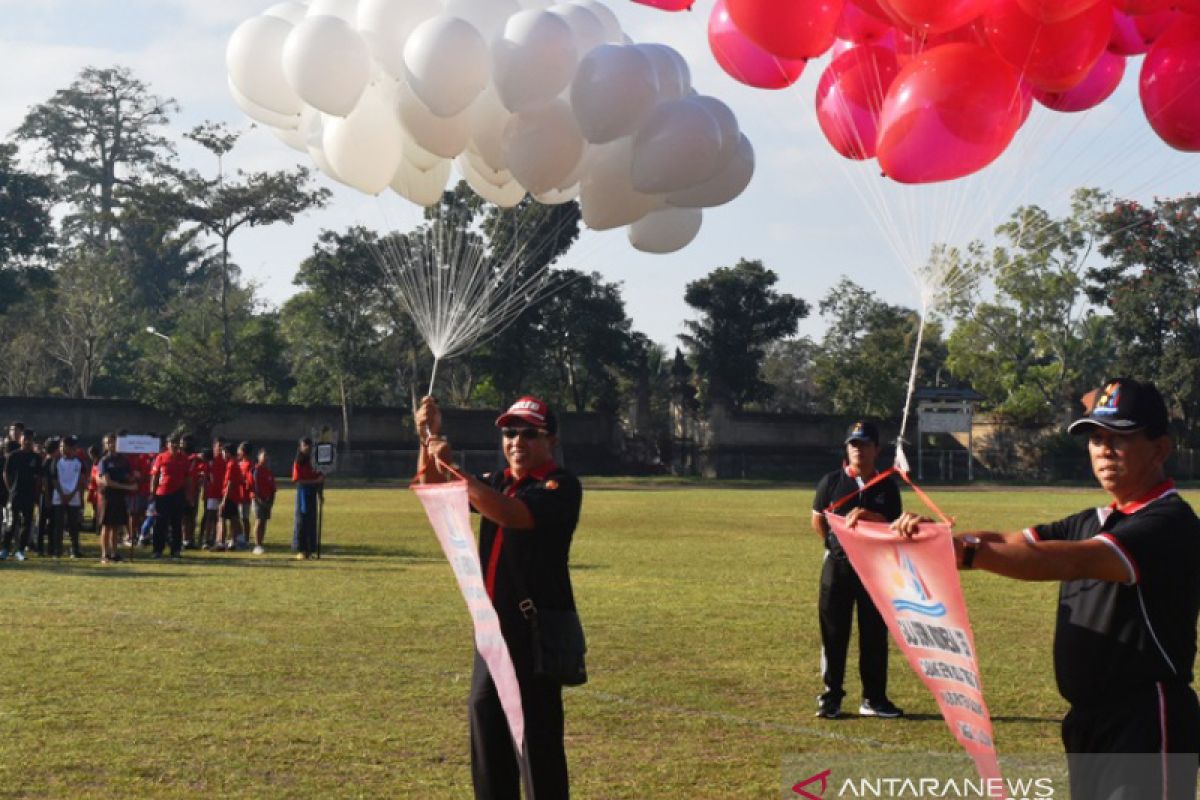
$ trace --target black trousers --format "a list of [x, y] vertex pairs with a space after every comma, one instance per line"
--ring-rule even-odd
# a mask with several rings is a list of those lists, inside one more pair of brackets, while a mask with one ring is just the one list
[[822, 669], [825, 691], [821, 698], [839, 702], [846, 694], [843, 687], [853, 616], [856, 606], [859, 632], [859, 672], [865, 701], [881, 701], [886, 699], [888, 656], [888, 633], [884, 622], [848, 559], [836, 557], [827, 552], [824, 560], [820, 582], [819, 613], [822, 644]]
[[1182, 683], [1159, 683], [1123, 691], [1114, 700], [1088, 705], [1073, 705], [1062, 722], [1062, 736], [1068, 759], [1072, 800], [1138, 800], [1164, 798], [1171, 800], [1196, 800], [1198, 754], [1200, 750], [1200, 703], [1191, 687]]
[[[512, 737], [492, 679], [481, 656], [476, 651], [469, 702], [472, 777], [476, 800], [520, 800], [521, 777]], [[561, 686], [535, 679], [524, 666], [530, 662], [516, 648], [511, 648], [520, 686], [525, 722], [526, 745], [532, 779], [534, 800], [569, 800], [569, 784], [564, 739], [564, 716]]]
[[38, 506], [38, 519], [36, 539], [36, 551], [39, 556], [46, 554], [47, 541], [51, 539], [54, 533], [55, 513], [53, 504], [48, 497], [42, 496]]
[[153, 553], [162, 554], [169, 538], [170, 552], [172, 556], [180, 556], [182, 548], [182, 528], [185, 505], [184, 491], [180, 490], [172, 494], [155, 496], [156, 516], [153, 531]]
[[69, 534], [72, 552], [77, 557], [80, 553], [80, 533], [82, 517], [82, 508], [77, 506], [60, 506], [53, 506], [53, 526], [50, 538], [49, 555], [54, 556], [61, 556], [63, 552], [64, 532]]
[[3, 549], [12, 552], [15, 538], [17, 549], [23, 551], [27, 549], [30, 541], [35, 503], [32, 499], [28, 501], [10, 501], [8, 516], [8, 525], [4, 532], [3, 541]]

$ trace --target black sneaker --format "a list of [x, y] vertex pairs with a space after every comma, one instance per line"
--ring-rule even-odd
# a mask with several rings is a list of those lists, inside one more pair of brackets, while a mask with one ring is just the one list
[[896, 706], [886, 698], [880, 701], [874, 701], [864, 700], [860, 706], [859, 713], [862, 716], [872, 716], [887, 719], [902, 717], [904, 714], [903, 710]]
[[841, 705], [840, 700], [824, 699], [819, 701], [818, 709], [815, 716], [819, 718], [830, 719], [839, 719], [842, 715]]

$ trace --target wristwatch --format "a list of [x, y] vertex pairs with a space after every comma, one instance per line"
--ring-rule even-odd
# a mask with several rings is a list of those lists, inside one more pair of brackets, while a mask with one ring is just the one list
[[972, 569], [974, 560], [981, 541], [978, 536], [968, 534], [961, 538], [962, 548], [961, 569], [968, 570]]

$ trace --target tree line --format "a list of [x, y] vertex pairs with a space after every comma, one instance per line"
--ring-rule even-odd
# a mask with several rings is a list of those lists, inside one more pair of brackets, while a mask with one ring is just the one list
[[[152, 404], [198, 432], [230, 419], [239, 403], [333, 404], [343, 408], [343, 440], [352, 442], [354, 408], [369, 405], [412, 407], [433, 364], [419, 334], [400, 308], [379, 254], [384, 235], [363, 227], [322, 231], [295, 272], [296, 294], [276, 309], [264, 301], [236, 264], [238, 232], [250, 227], [286, 225], [331, 197], [305, 168], [251, 173], [225, 168], [241, 133], [208, 123], [182, 134], [210, 155], [209, 170], [183, 169], [169, 133], [179, 107], [122, 67], [84, 69], [72, 84], [31, 109], [0, 150], [0, 392], [9, 395], [133, 398]], [[427, 214], [426, 224], [453, 224], [487, 238], [492, 248], [522, 249], [528, 270], [551, 264], [555, 290], [478, 349], [443, 366], [439, 385], [447, 403], [465, 407], [496, 407], [529, 390], [564, 409], [625, 415], [639, 408], [642, 428], [662, 451], [669, 447], [671, 402], [702, 412], [716, 403], [734, 410], [894, 416], [902, 409], [919, 319], [916, 311], [844, 278], [815, 303], [777, 290], [778, 274], [756, 260], [719, 267], [686, 286], [685, 300], [694, 312], [674, 348], [653, 342], [633, 328], [619, 284], [569, 268], [569, 252], [581, 229], [577, 204], [496, 209], [460, 184]], [[1200, 415], [1200, 200], [1192, 196], [1140, 204], [1087, 188], [1062, 218], [1034, 206], [1019, 208], [997, 232], [997, 245], [974, 243], [944, 251], [970, 279], [948, 307], [929, 320], [918, 362], [919, 385], [970, 386], [985, 397], [985, 407], [1018, 424], [1047, 424], [1075, 413], [1081, 395], [1111, 373], [1156, 380], [1172, 404], [1182, 432], [1195, 442]], [[798, 337], [799, 322], [815, 311], [826, 325], [822, 337]], [[517, 231], [542, 231], [534, 242], [515, 240]]]

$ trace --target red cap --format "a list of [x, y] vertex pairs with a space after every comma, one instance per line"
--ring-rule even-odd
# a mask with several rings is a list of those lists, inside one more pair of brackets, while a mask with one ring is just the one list
[[557, 422], [555, 414], [546, 403], [537, 397], [529, 396], [524, 396], [515, 401], [496, 421], [496, 427], [502, 427], [520, 421], [553, 434], [557, 432]]

